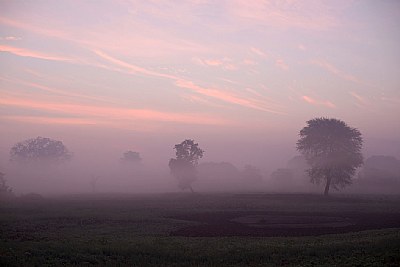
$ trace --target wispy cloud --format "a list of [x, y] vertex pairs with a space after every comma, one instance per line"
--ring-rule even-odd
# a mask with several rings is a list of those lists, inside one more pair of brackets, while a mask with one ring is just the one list
[[8, 18], [3, 16], [0, 16], [0, 24], [6, 25], [15, 28], [26, 30], [33, 33], [40, 34], [46, 36], [60, 39], [65, 40], [71, 40], [73, 39], [67, 32], [53, 29], [50, 28], [52, 27], [38, 27], [31, 23], [27, 23], [13, 19]]
[[305, 96], [302, 96], [302, 99], [306, 102], [312, 105], [323, 106], [331, 108], [335, 108], [337, 106], [331, 102], [327, 100], [321, 100], [307, 96], [303, 95]]
[[255, 90], [250, 88], [246, 88], [245, 90], [251, 93], [257, 97], [264, 97], [264, 96]]
[[288, 66], [283, 59], [278, 59], [275, 61], [275, 65], [279, 68], [286, 71], [290, 68]]
[[355, 92], [352, 91], [348, 93], [355, 98], [357, 102], [358, 105], [365, 106], [369, 104], [369, 101], [364, 97], [360, 95]]
[[141, 74], [153, 76], [160, 77], [172, 80], [176, 86], [183, 88], [189, 89], [199, 94], [217, 99], [224, 102], [241, 106], [254, 109], [265, 111], [277, 114], [282, 114], [283, 112], [274, 109], [268, 106], [268, 104], [261, 102], [257, 100], [246, 97], [240, 97], [231, 93], [226, 92], [220, 89], [202, 87], [187, 79], [178, 77], [173, 75], [156, 72], [145, 69], [120, 60], [110, 56], [104, 53], [99, 51], [95, 51], [99, 56], [117, 65], [125, 68], [129, 70], [135, 74]]
[[264, 58], [267, 57], [267, 54], [259, 49], [260, 48], [250, 47], [250, 51], [254, 54], [256, 55]]
[[0, 105], [19, 107], [64, 115], [60, 117], [65, 117], [65, 115], [74, 116], [95, 122], [102, 123], [106, 123], [118, 121], [122, 122], [147, 121], [156, 121], [173, 122], [191, 124], [196, 124], [223, 125], [228, 123], [228, 121], [214, 116], [209, 116], [202, 114], [188, 114], [164, 112], [148, 109], [136, 109], [122, 108], [110, 106], [106, 106], [75, 104], [45, 101], [35, 100], [24, 98], [9, 97], [5, 96], [0, 99]]
[[230, 58], [225, 57], [221, 59], [201, 59], [197, 57], [192, 60], [197, 64], [202, 66], [219, 67], [220, 67], [225, 70], [235, 70], [238, 68], [236, 64], [234, 64], [232, 59]]
[[[137, 20], [133, 16], [125, 17], [119, 17], [114, 20], [114, 27], [105, 27], [101, 26], [92, 28], [94, 25], [90, 25], [91, 31], [83, 32], [66, 26], [62, 24], [55, 26], [50, 23], [46, 23], [46, 20], [24, 20], [0, 16], [0, 24], [10, 27], [23, 30], [33, 34], [67, 42], [73, 45], [77, 48], [91, 50], [103, 50], [111, 52], [118, 52], [119, 54], [142, 57], [158, 57], [171, 56], [184, 53], [189, 54], [205, 52], [209, 50], [208, 46], [186, 39], [182, 36], [178, 37], [169, 34], [164, 30], [150, 25]], [[135, 34], [127, 33], [125, 28], [135, 28]]]
[[208, 100], [201, 96], [192, 94], [188, 95], [189, 94], [185, 94], [180, 97], [186, 101], [188, 101], [192, 103], [197, 103], [203, 105], [214, 107], [223, 108], [224, 106], [220, 104], [218, 104], [213, 101]]
[[189, 89], [197, 93], [210, 97], [229, 103], [238, 105], [254, 109], [268, 112], [278, 114], [283, 114], [283, 112], [270, 107], [267, 103], [255, 99], [242, 97], [229, 93], [220, 90], [202, 87], [197, 85], [190, 81], [184, 80], [176, 80], [176, 86], [184, 88]]
[[229, 1], [227, 5], [227, 11], [233, 16], [244, 21], [257, 22], [260, 24], [283, 28], [288, 27], [317, 31], [327, 30], [336, 27], [339, 23], [335, 17], [331, 13], [331, 8], [320, 1], [313, 1], [311, 5], [307, 0], [308, 5], [302, 1], [270, 1], [256, 0], [254, 1], [238, 0]]
[[[41, 84], [34, 82], [28, 82], [23, 80], [17, 79], [10, 79], [0, 76], [0, 81], [2, 81], [13, 84], [21, 85], [28, 88], [33, 88], [37, 89], [46, 93], [46, 96], [54, 95], [67, 96], [71, 98], [72, 99], [87, 100], [91, 100], [96, 102], [100, 102], [113, 103], [112, 99], [98, 96], [94, 96], [80, 93], [76, 93], [66, 89], [61, 89], [53, 87], [51, 87]], [[44, 76], [40, 76], [42, 80]]]
[[1, 119], [26, 123], [39, 124], [48, 124], [52, 125], [56, 124], [67, 125], [95, 125], [100, 124], [98, 120], [78, 118], [53, 117], [39, 116], [0, 116], [0, 120]]
[[100, 57], [108, 61], [126, 69], [130, 71], [131, 73], [136, 74], [140, 74], [152, 76], [159, 77], [176, 80], [180, 78], [173, 75], [166, 74], [154, 71], [149, 70], [145, 68], [140, 67], [136, 65], [128, 63], [124, 61], [115, 58], [101, 51], [97, 50], [92, 51]]
[[208, 59], [207, 61], [207, 59], [203, 61], [206, 65], [213, 66], [219, 66], [223, 65], [223, 60], [213, 59]]
[[366, 85], [366, 83], [365, 83], [358, 78], [353, 75], [341, 70], [332, 64], [324, 60], [321, 59], [311, 60], [311, 64], [318, 66], [335, 75], [345, 80], [360, 84], [362, 84]]
[[35, 58], [39, 59], [57, 61], [73, 61], [73, 59], [66, 57], [53, 55], [22, 48], [12, 47], [13, 46], [0, 45], [0, 52], [7, 52], [18, 56]]
[[11, 36], [7, 36], [5, 37], [0, 37], [0, 40], [11, 41], [18, 41], [23, 39], [21, 37]]

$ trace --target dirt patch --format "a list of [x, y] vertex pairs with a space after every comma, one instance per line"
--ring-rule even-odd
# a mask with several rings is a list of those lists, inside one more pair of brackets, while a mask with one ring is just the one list
[[177, 236], [200, 237], [242, 236], [261, 236], [265, 237], [282, 236], [315, 236], [327, 234], [333, 234], [385, 228], [400, 227], [400, 214], [376, 214], [354, 213], [294, 213], [270, 212], [266, 213], [258, 212], [249, 212], [227, 212], [187, 214], [177, 215], [170, 217], [175, 219], [200, 222], [201, 224], [182, 228], [172, 232], [171, 235]]

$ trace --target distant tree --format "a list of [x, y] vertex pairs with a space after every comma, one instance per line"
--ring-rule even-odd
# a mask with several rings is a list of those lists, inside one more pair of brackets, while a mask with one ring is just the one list
[[349, 127], [346, 123], [338, 119], [322, 118], [316, 118], [311, 120], [307, 121], [307, 126], [300, 131], [300, 138], [297, 143], [297, 149], [306, 159], [311, 168], [308, 171], [312, 182], [319, 184], [321, 180], [325, 181], [324, 195], [328, 195], [330, 186], [337, 190], [346, 186], [352, 183], [352, 179], [357, 168], [361, 166], [363, 162], [363, 158], [361, 151], [363, 141], [361, 134], [357, 129]]
[[400, 160], [393, 156], [392, 156], [375, 155], [367, 158], [363, 167], [364, 170], [373, 170], [373, 169], [377, 170], [381, 170], [385, 171], [394, 176], [396, 176], [400, 174]]
[[271, 178], [276, 181], [281, 182], [289, 182], [293, 180], [293, 176], [294, 176], [293, 172], [294, 171], [288, 168], [280, 168], [271, 173]]
[[295, 156], [288, 161], [287, 164], [287, 168], [301, 172], [303, 172], [309, 168], [309, 166], [306, 159], [303, 155], [297, 155], [299, 156]]
[[49, 138], [38, 137], [37, 138], [25, 140], [18, 143], [13, 146], [10, 151], [10, 160], [14, 162], [22, 163], [35, 162], [61, 162], [69, 160], [73, 156], [64, 145], [61, 141], [54, 140]]
[[169, 166], [171, 173], [178, 181], [178, 185], [182, 190], [189, 189], [193, 192], [192, 183], [197, 179], [197, 173], [196, 168], [199, 159], [203, 157], [204, 151], [199, 147], [197, 143], [190, 139], [187, 139], [180, 144], [176, 144], [174, 147], [176, 155], [176, 158], [171, 158], [169, 162]]
[[228, 162], [206, 162], [198, 165], [197, 169], [198, 169], [199, 176], [211, 179], [225, 179], [223, 178], [232, 179], [239, 178], [240, 174], [239, 170], [232, 164]]
[[139, 152], [129, 151], [125, 151], [127, 152], [124, 152], [122, 157], [121, 160], [122, 163], [136, 164], [141, 162], [142, 160], [141, 156], [140, 156]]
[[287, 168], [291, 170], [293, 178], [298, 181], [302, 181], [307, 182], [310, 178], [307, 171], [310, 167], [306, 159], [303, 155], [297, 155], [299, 156], [295, 156], [289, 160], [287, 164]]
[[251, 183], [257, 183], [261, 182], [263, 177], [260, 170], [256, 167], [252, 165], [245, 165], [244, 169], [242, 172], [242, 176], [245, 181]]
[[0, 202], [6, 202], [10, 200], [15, 197], [14, 192], [13, 194], [12, 188], [7, 185], [7, 182], [5, 178], [5, 174], [1, 172], [0, 173]]
[[365, 164], [359, 174], [360, 181], [367, 181], [371, 183], [390, 185], [391, 184], [400, 182], [400, 160], [392, 156], [374, 155], [365, 160]]
[[0, 172], [0, 194], [8, 194], [12, 193], [12, 189], [8, 186], [6, 182], [5, 175], [4, 173]]

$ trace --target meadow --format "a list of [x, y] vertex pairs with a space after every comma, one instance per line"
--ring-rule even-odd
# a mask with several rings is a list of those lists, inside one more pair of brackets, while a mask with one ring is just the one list
[[307, 194], [224, 193], [167, 193], [163, 194], [102, 194], [70, 195], [31, 199], [18, 199], [0, 205], [0, 266], [7, 266], [286, 266], [400, 266], [400, 196], [335, 194], [329, 197]]

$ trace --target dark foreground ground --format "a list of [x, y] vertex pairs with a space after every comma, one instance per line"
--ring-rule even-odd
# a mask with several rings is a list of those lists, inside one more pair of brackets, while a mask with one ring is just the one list
[[95, 266], [400, 266], [400, 196], [381, 196], [339, 195], [327, 198], [316, 195], [288, 194], [162, 194], [156, 195], [80, 195], [31, 200], [27, 199], [0, 204], [0, 266], [58, 266], [62, 265]]

